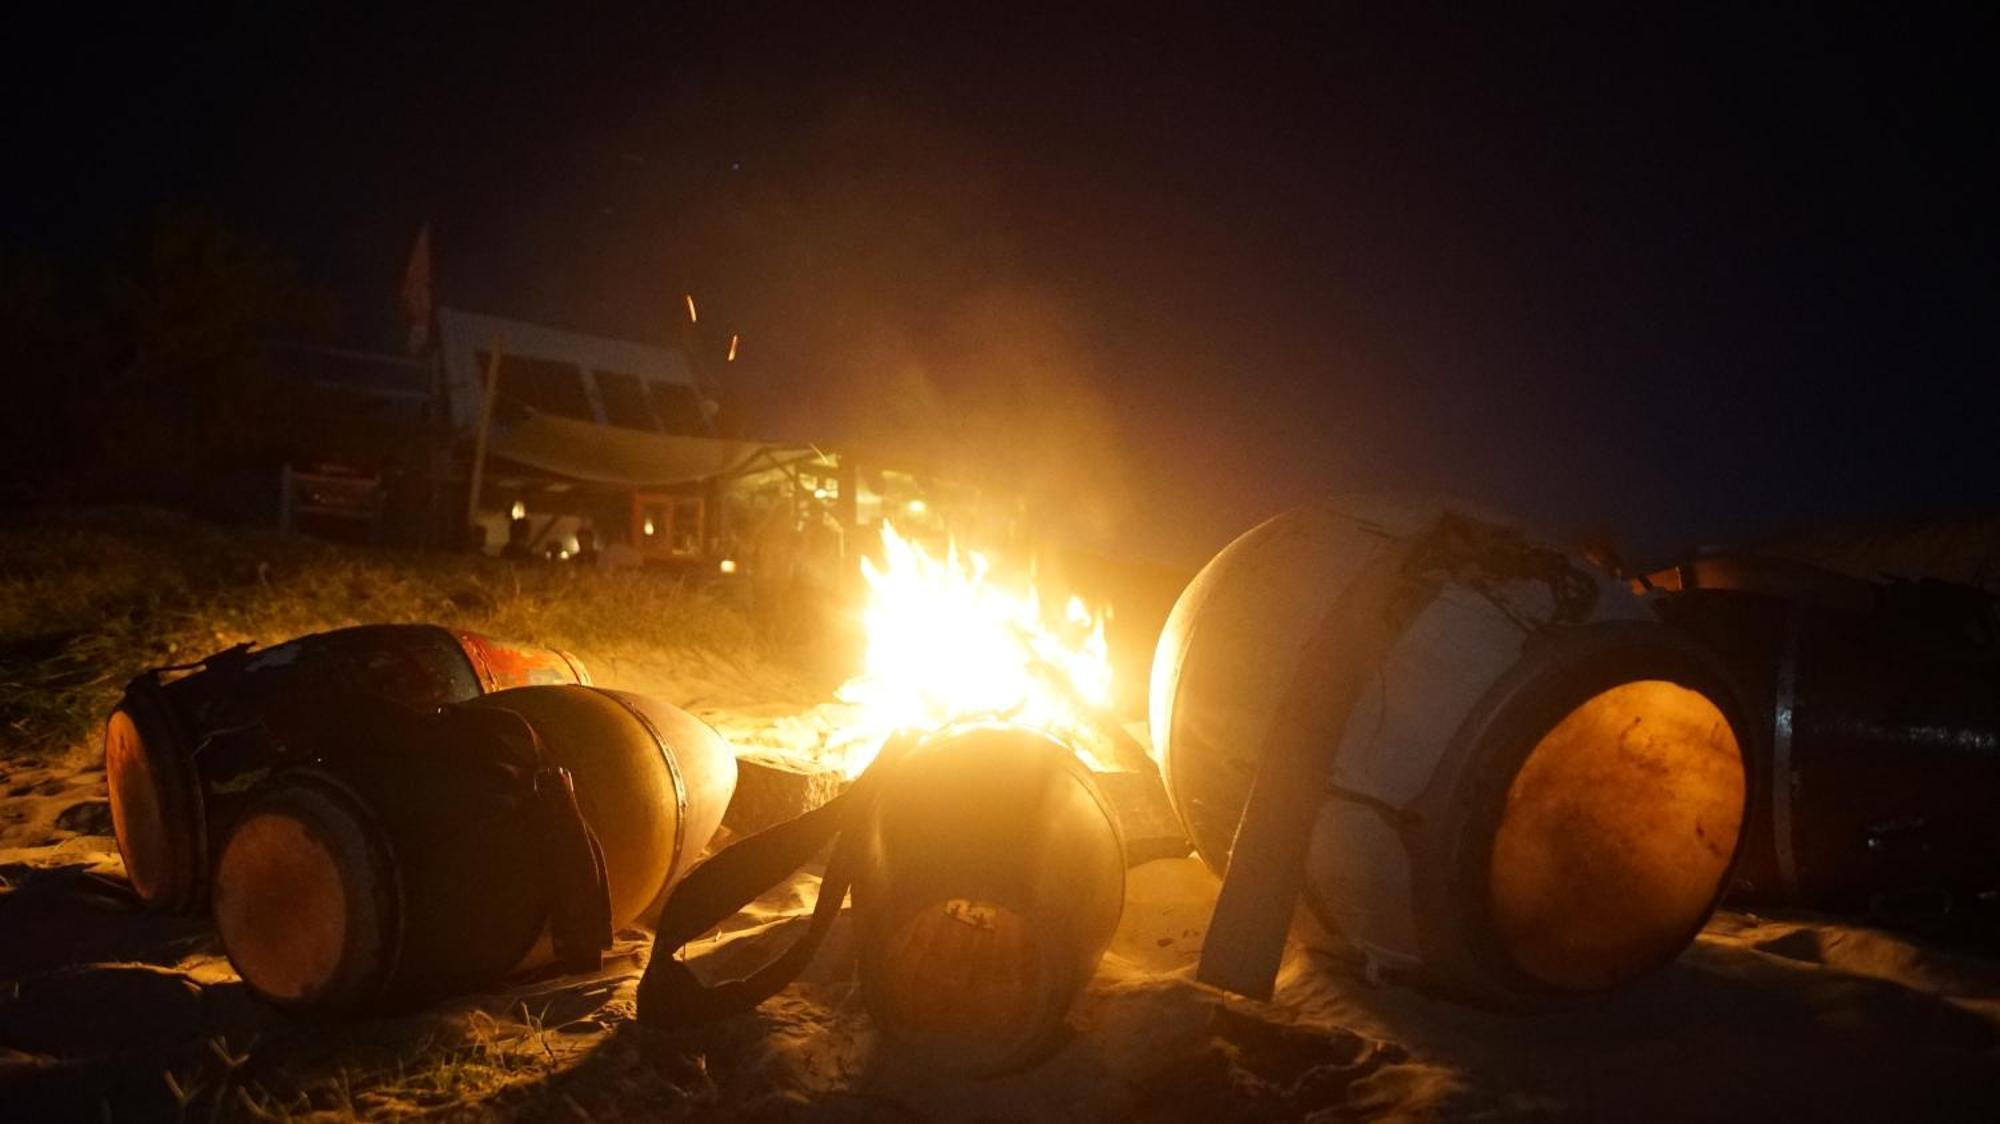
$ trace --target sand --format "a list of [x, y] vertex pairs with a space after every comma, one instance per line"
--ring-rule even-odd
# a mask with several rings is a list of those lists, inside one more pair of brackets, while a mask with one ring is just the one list
[[[286, 1017], [256, 1002], [235, 978], [203, 921], [145, 913], [124, 883], [93, 750], [83, 746], [55, 762], [0, 757], [0, 1119], [242, 1119], [422, 1115], [469, 1119], [1232, 1120], [1601, 1119], [1605, 1120], [2000, 1119], [2000, 962], [1847, 921], [1724, 911], [1673, 965], [1639, 985], [1568, 1012], [1527, 1017], [1483, 1012], [1363, 978], [1350, 963], [1293, 946], [1271, 1004], [1222, 997], [1191, 982], [1216, 882], [1194, 858], [1152, 860], [1131, 870], [1123, 921], [1056, 1054], [1027, 1072], [989, 1080], [950, 1079], [909, 1063], [876, 1037], [853, 981], [853, 950], [844, 917], [803, 978], [754, 1013], [691, 1032], [661, 1033], [632, 1023], [633, 991], [650, 944], [643, 930], [625, 932], [598, 975], [527, 980], [395, 1018], [330, 1023]], [[699, 672], [610, 661], [600, 679], [691, 704], [742, 743], [779, 749], [816, 728], [810, 700], [771, 701], [770, 686], [713, 669]], [[817, 892], [817, 872], [808, 867], [690, 949], [698, 973], [737, 971], [794, 937]]]

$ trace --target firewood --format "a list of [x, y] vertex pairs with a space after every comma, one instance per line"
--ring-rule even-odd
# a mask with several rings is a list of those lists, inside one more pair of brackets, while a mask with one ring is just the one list
[[844, 790], [850, 783], [842, 771], [805, 762], [761, 755], [739, 756], [736, 791], [724, 815], [723, 825], [737, 838], [787, 821], [821, 806]]
[[1127, 865], [1132, 866], [1157, 859], [1182, 857], [1189, 853], [1191, 845], [1157, 774], [1149, 770], [1145, 772], [1107, 772], [1094, 774], [1094, 782], [1108, 804], [1124, 845]]

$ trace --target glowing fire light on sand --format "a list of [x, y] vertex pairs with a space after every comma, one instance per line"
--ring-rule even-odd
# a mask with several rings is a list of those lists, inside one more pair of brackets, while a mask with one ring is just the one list
[[977, 552], [960, 552], [954, 542], [942, 561], [883, 522], [884, 564], [863, 558], [862, 571], [870, 592], [863, 614], [867, 650], [862, 671], [839, 689], [837, 699], [858, 709], [857, 717], [834, 734], [827, 745], [849, 777], [860, 774], [895, 729], [933, 729], [955, 720], [994, 717], [1041, 728], [1069, 743], [1093, 768], [1112, 768], [1093, 749], [1085, 708], [1105, 709], [1111, 700], [1111, 674], [1102, 616], [1071, 597], [1060, 620], [1046, 620], [1032, 582], [1017, 591], [993, 581], [987, 559]]

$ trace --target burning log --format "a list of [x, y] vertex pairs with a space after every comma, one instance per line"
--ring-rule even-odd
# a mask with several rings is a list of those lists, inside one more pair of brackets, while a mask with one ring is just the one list
[[[747, 1009], [781, 990], [806, 965], [853, 886], [864, 998], [886, 1037], [940, 1069], [992, 1074], [1028, 1064], [1045, 1054], [1111, 938], [1123, 905], [1124, 827], [1143, 842], [1140, 855], [1184, 854], [1187, 847], [1144, 749], [1108, 713], [1109, 668], [1101, 621], [1072, 598], [1062, 625], [1044, 620], [1036, 593], [989, 584], [984, 558], [952, 551], [940, 562], [884, 525], [884, 567], [862, 563], [869, 590], [865, 667], [837, 693], [854, 715], [814, 757], [838, 762], [853, 782], [843, 793], [736, 841], [702, 865], [666, 902], [638, 999], [640, 1021], [658, 1025], [694, 1025]], [[813, 918], [797, 943], [741, 979], [704, 983], [674, 954], [831, 844]], [[809, 769], [760, 766], [748, 771], [759, 780], [731, 823], [763, 823], [770, 804], [810, 803], [832, 792]], [[1091, 765], [1115, 759], [1134, 772], [1096, 777]], [[1123, 796], [1123, 823], [1106, 793]]]
[[1743, 712], [1718, 660], [1651, 616], [1652, 603], [1572, 557], [1507, 529], [1433, 508], [1379, 506], [1373, 510], [1297, 509], [1250, 531], [1211, 562], [1183, 594], [1160, 641], [1151, 704], [1168, 790], [1202, 857], [1226, 879], [1203, 955], [1201, 979], [1265, 996], [1298, 898], [1327, 929], [1380, 967], [1489, 1005], [1536, 1008], [1617, 987], [1675, 956], [1707, 920], [1736, 856], [1750, 783]]
[[621, 692], [561, 685], [518, 689], [426, 714], [368, 697], [327, 697], [274, 716], [295, 756], [257, 787], [223, 843], [215, 871], [214, 914], [224, 950], [251, 991], [280, 1005], [338, 1012], [392, 1008], [490, 985], [506, 974], [554, 961], [571, 970], [594, 969], [614, 930], [633, 921], [687, 870], [717, 828], [735, 781], [735, 758], [713, 730], [675, 707]]
[[[851, 783], [843, 772], [802, 761], [745, 754], [738, 757], [738, 784], [722, 824], [736, 837], [751, 835], [821, 807], [845, 791]], [[1143, 772], [1094, 772], [1094, 782], [1117, 827], [1129, 865], [1188, 855], [1191, 845], [1158, 775], [1150, 766]]]
[[1109, 752], [1091, 754], [1092, 759], [1108, 759], [1117, 766], [1116, 770], [1095, 770], [1097, 789], [1107, 802], [1124, 844], [1127, 863], [1133, 865], [1162, 858], [1187, 856], [1192, 846], [1165, 790], [1158, 769], [1143, 745], [1105, 708], [1084, 697], [1060, 670], [1041, 660], [1029, 664], [1034, 673], [1073, 707], [1079, 719], [1076, 737], [1100, 739]]
[[1193, 848], [1157, 772], [1099, 772], [1093, 774], [1093, 781], [1118, 829], [1128, 865], [1134, 866], [1159, 859], [1185, 857]]
[[1101, 743], [1109, 752], [1091, 755], [1112, 765], [1115, 769], [1099, 769], [1100, 774], [1118, 771], [1138, 774], [1157, 775], [1157, 768], [1148, 752], [1123, 726], [1107, 707], [1087, 698], [1068, 674], [1047, 659], [1030, 651], [1024, 662], [1029, 674], [1070, 708], [1075, 714], [1078, 738]]
[[[566, 653], [427, 625], [377, 625], [313, 634], [262, 650], [240, 645], [184, 667], [156, 669], [134, 678], [106, 722], [104, 756], [115, 835], [133, 888], [142, 900], [158, 909], [197, 909], [206, 896], [213, 840], [219, 839], [239, 810], [248, 787], [288, 754], [263, 721], [270, 709], [306, 693], [334, 690], [371, 693], [423, 710], [518, 686], [591, 682], [582, 664]], [[193, 671], [170, 680], [170, 672]]]
[[838, 796], [851, 783], [843, 771], [806, 761], [796, 761], [772, 756], [744, 755], [738, 757], [738, 783], [723, 820], [724, 826], [737, 836], [752, 834], [812, 811]]
[[867, 650], [863, 670], [839, 689], [844, 713], [832, 737], [815, 752], [745, 758], [742, 784], [726, 823], [745, 834], [816, 808], [841, 790], [840, 781], [858, 775], [896, 731], [937, 729], [965, 719], [990, 718], [1044, 730], [1108, 778], [1100, 787], [1111, 802], [1133, 862], [1186, 853], [1189, 846], [1171, 811], [1150, 755], [1109, 710], [1110, 669], [1101, 618], [1072, 597], [1060, 622], [1047, 619], [1033, 587], [1008, 587], [993, 578], [982, 555], [952, 549], [938, 559], [884, 524], [882, 565], [865, 561]]
[[884, 561], [880, 567], [864, 556], [861, 568], [870, 593], [862, 615], [867, 640], [863, 669], [836, 692], [841, 701], [858, 708], [860, 717], [844, 735], [850, 776], [865, 768], [872, 752], [898, 730], [930, 730], [971, 717], [994, 717], [1057, 733], [1082, 753], [1093, 750], [1072, 732], [1094, 725], [1103, 729], [1114, 754], [1123, 754], [1130, 768], [1151, 768], [1114, 721], [1096, 721], [1108, 701], [1111, 674], [1101, 614], [1093, 615], [1078, 598], [1070, 598], [1062, 621], [1047, 620], [1033, 584], [1014, 589], [992, 579], [985, 556], [951, 547], [942, 560], [901, 536], [885, 521], [882, 530]]

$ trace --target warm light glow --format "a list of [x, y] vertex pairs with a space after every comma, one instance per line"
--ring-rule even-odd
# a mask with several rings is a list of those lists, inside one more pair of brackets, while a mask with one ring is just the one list
[[956, 720], [997, 717], [1042, 729], [1073, 745], [1092, 767], [1109, 769], [1110, 752], [1102, 747], [1085, 710], [1108, 708], [1111, 696], [1111, 674], [1102, 613], [1093, 613], [1079, 598], [1068, 598], [1062, 620], [1047, 619], [1031, 582], [1012, 588], [995, 579], [985, 556], [950, 546], [941, 560], [883, 523], [884, 563], [878, 566], [864, 556], [861, 566], [870, 593], [862, 615], [867, 647], [862, 671], [839, 689], [837, 698], [857, 709], [857, 717], [829, 739], [828, 749], [849, 776], [859, 775], [895, 729], [934, 729]]
[[905, 506], [907, 513], [913, 516], [923, 516], [928, 510], [928, 505], [922, 498], [910, 499]]
[[651, 517], [647, 517], [644, 521], [643, 526], [643, 534], [647, 536], [653, 536], [656, 532], [655, 523]]
[[698, 317], [695, 302], [691, 293], [689, 294], [684, 294], [685, 301], [689, 317], [691, 323], [698, 323]]
[[1490, 852], [1488, 909], [1501, 943], [1518, 968], [1556, 988], [1591, 992], [1615, 986], [1675, 955], [1709, 913], [1735, 856], [1748, 777], [1734, 731], [1714, 700], [1696, 691], [1666, 680], [1639, 680], [1615, 686], [1584, 701], [1542, 735], [1509, 784]]
[[513, 504], [510, 510], [510, 517], [515, 520], [526, 518], [526, 508], [523, 501], [516, 500]]
[[739, 336], [732, 333], [726, 359], [726, 362], [733, 362], [737, 356]]
[[737, 572], [738, 566], [735, 560], [724, 558], [719, 563], [719, 569], [722, 574], [733, 574]]

